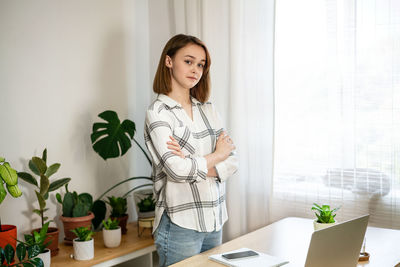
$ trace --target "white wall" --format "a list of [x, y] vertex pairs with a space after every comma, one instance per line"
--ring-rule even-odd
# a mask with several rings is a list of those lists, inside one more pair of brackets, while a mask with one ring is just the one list
[[[110, 186], [130, 175], [150, 175], [150, 168], [140, 151], [135, 146], [124, 157], [105, 161], [93, 151], [90, 141], [91, 126], [100, 112], [110, 108], [117, 111], [121, 119], [129, 118], [137, 124], [136, 138], [143, 144], [143, 125], [145, 109], [150, 102], [152, 79], [149, 75], [149, 49], [147, 1], [143, 0], [130, 1], [126, 0], [113, 1], [101, 0], [74, 1], [28, 0], [1, 0], [0, 6], [0, 155], [5, 157], [17, 171], [28, 171], [27, 162], [33, 155], [41, 155], [43, 148], [48, 147], [48, 163], [61, 162], [61, 168], [52, 178], [71, 177], [70, 189], [80, 192], [88, 192], [97, 197]], [[23, 196], [18, 199], [7, 197], [0, 207], [0, 215], [3, 223], [18, 225], [19, 236], [40, 224], [38, 216], [33, 214], [32, 209], [39, 207], [32, 186], [20, 180]], [[61, 213], [60, 206], [56, 202], [53, 194], [48, 202], [49, 210], [46, 214], [60, 226], [58, 217]], [[134, 215], [132, 202], [129, 202], [129, 211], [132, 220]], [[125, 192], [126, 188], [119, 193]]]

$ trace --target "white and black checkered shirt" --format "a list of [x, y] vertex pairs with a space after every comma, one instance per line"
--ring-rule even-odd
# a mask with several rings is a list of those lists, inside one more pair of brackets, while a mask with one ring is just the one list
[[[215, 151], [216, 142], [223, 129], [220, 117], [210, 102], [202, 103], [192, 97], [193, 122], [180, 104], [168, 96], [160, 94], [147, 111], [145, 125], [145, 141], [152, 158], [152, 172], [156, 201], [155, 224], [153, 229], [157, 228], [163, 212], [167, 212], [172, 222], [182, 227], [202, 232], [209, 232], [220, 230], [227, 218], [225, 198], [225, 180], [237, 171], [237, 159], [234, 152], [224, 161], [216, 165], [218, 177], [207, 177], [207, 163], [204, 156]], [[180, 157], [174, 154], [167, 147], [167, 141], [170, 141], [169, 136], [173, 136], [179, 143], [185, 158]]]

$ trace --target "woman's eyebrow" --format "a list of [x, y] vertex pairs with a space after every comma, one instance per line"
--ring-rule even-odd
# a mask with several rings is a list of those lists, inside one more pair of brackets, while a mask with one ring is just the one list
[[[189, 55], [185, 55], [185, 57], [189, 57], [193, 59], [196, 59], [196, 57]], [[199, 60], [204, 62], [207, 60], [203, 59], [201, 60]]]

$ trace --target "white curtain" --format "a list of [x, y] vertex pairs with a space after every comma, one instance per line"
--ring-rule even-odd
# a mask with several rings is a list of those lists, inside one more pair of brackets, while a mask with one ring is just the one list
[[[167, 21], [162, 25], [158, 24], [163, 13], [157, 11], [160, 7], [154, 2], [150, 3], [151, 33], [151, 42], [158, 42], [161, 38], [163, 43], [170, 37], [179, 33], [191, 34], [197, 36], [204, 41], [210, 50], [212, 61], [211, 73], [212, 87], [211, 101], [215, 103], [226, 124], [228, 132], [232, 137], [237, 147], [239, 158], [239, 171], [227, 181], [227, 200], [229, 219], [224, 228], [224, 241], [228, 240], [268, 224], [269, 220], [269, 194], [271, 190], [272, 176], [273, 103], [273, 43], [274, 1], [238, 0], [227, 1], [197, 0], [172, 0], [162, 7], [164, 11], [168, 12]], [[161, 48], [157, 47], [154, 51], [159, 56]], [[161, 30], [162, 38], [157, 35]], [[168, 31], [167, 35], [163, 30]]]
[[310, 209], [313, 202], [342, 206], [337, 215], [338, 221], [369, 213], [371, 225], [395, 228], [400, 228], [400, 117], [400, 2], [389, 0], [336, 0], [312, 1], [281, 0], [276, 3], [276, 66], [275, 103], [276, 107], [275, 142], [275, 161], [272, 208], [273, 220], [288, 216], [315, 217]]

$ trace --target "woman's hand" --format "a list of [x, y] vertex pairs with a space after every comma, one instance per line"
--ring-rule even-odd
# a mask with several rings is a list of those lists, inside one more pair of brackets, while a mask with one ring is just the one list
[[168, 148], [174, 150], [171, 152], [178, 156], [182, 158], [186, 158], [185, 157], [183, 153], [179, 144], [176, 139], [175, 139], [171, 136], [169, 136], [171, 140], [167, 142]]
[[221, 157], [221, 161], [222, 161], [229, 157], [230, 154], [235, 148], [234, 144], [229, 135], [227, 135], [225, 131], [221, 133], [218, 139], [216, 144], [216, 148], [215, 153], [216, 153]]

